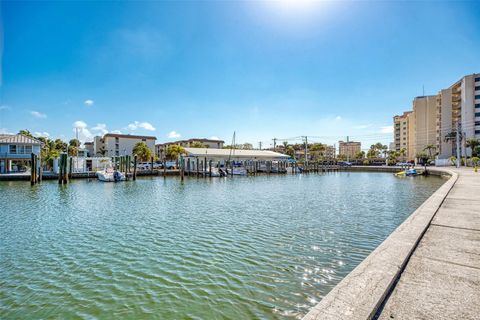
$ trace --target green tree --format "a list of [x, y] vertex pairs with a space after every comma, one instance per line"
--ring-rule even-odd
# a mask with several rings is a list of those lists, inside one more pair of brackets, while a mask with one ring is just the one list
[[293, 158], [295, 158], [295, 150], [293, 146], [289, 145], [286, 150], [286, 154]]
[[323, 144], [319, 143], [316, 143], [309, 145], [308, 150], [309, 152], [312, 156], [313, 160], [317, 160], [322, 158], [324, 157], [324, 153], [326, 149], [326, 146]]
[[59, 150], [60, 151], [66, 152], [68, 148], [68, 147], [67, 143], [66, 143], [60, 139], [57, 139], [54, 141], [55, 145], [55, 149]]
[[477, 150], [478, 148], [476, 147], [480, 146], [480, 139], [472, 138], [466, 140], [466, 146], [467, 148], [471, 148], [472, 152], [472, 156], [478, 156]]
[[429, 159], [432, 159], [432, 150], [435, 150], [436, 148], [433, 144], [429, 144], [428, 146], [427, 144], [423, 150], [424, 151], [428, 151]]
[[356, 159], [359, 159], [360, 160], [365, 158], [365, 153], [364, 151], [360, 151], [358, 152], [354, 155], [355, 160]]
[[133, 155], [135, 155], [138, 157], [139, 161], [147, 161], [151, 160], [153, 154], [151, 149], [147, 146], [145, 142], [140, 142], [136, 144], [135, 145], [132, 151]]
[[166, 153], [166, 158], [170, 160], [178, 160], [179, 156], [186, 153], [185, 149], [181, 146], [177, 145], [169, 145], [166, 149], [165, 155]]
[[420, 152], [419, 154], [418, 152], [416, 156], [420, 163], [421, 164], [423, 164], [426, 170], [426, 167], [427, 163], [430, 158], [428, 154], [424, 152]]
[[26, 129], [22, 129], [24, 130], [20, 130], [18, 133], [18, 134], [26, 136], [32, 138], [34, 138], [32, 133], [28, 130]]
[[253, 145], [252, 144], [247, 142], [248, 143], [244, 143], [242, 146], [242, 149], [248, 150], [252, 150], [253, 149]]
[[195, 141], [189, 145], [191, 146], [189, 147], [194, 148], [208, 148], [208, 144], [207, 146], [206, 144], [199, 141]]
[[71, 156], [78, 156], [78, 151], [81, 143], [80, 142], [78, 139], [72, 139], [69, 141], [68, 150], [68, 155]]
[[480, 158], [475, 156], [471, 158], [472, 164], [475, 168], [479, 165], [480, 162]]

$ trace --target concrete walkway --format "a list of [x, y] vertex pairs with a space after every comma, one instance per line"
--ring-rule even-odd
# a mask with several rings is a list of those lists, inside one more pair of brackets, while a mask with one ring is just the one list
[[462, 169], [452, 170], [458, 173], [458, 179], [453, 188], [448, 194], [422, 239], [412, 255], [391, 294], [387, 299], [378, 319], [480, 319], [480, 173], [474, 173], [472, 169]]
[[429, 168], [430, 174], [448, 174], [451, 178], [443, 185], [398, 227], [391, 235], [333, 289], [305, 316], [303, 320], [317, 320], [418, 319], [480, 319], [480, 172], [475, 173], [472, 168], [447, 168]]

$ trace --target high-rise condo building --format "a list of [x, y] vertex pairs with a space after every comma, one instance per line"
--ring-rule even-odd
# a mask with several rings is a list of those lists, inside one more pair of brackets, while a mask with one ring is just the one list
[[471, 150], [466, 150], [463, 143], [470, 138], [480, 138], [480, 74], [473, 74], [464, 77], [448, 88], [440, 91], [437, 97], [437, 112], [436, 139], [437, 151], [439, 154], [439, 158], [447, 158], [456, 154], [456, 146], [454, 140], [446, 141], [445, 137], [449, 135], [454, 135], [458, 129], [463, 136], [462, 142], [463, 155], [466, 153], [469, 157], [471, 154]]
[[339, 141], [339, 155], [347, 157], [349, 159], [353, 159], [356, 155], [358, 153], [361, 151], [361, 143], [359, 142], [349, 141], [345, 142], [343, 141]]
[[413, 129], [414, 135], [409, 154], [414, 159], [418, 153], [425, 152], [431, 152], [432, 156], [435, 154], [433, 150], [426, 151], [425, 148], [430, 145], [436, 146], [436, 131], [437, 105], [436, 107], [437, 97], [433, 95], [429, 96], [424, 96], [416, 97], [413, 101], [413, 109], [414, 127]]
[[401, 115], [397, 115], [393, 117], [394, 123], [394, 150], [399, 151], [399, 152], [403, 149], [406, 151], [405, 156], [408, 160], [415, 156], [408, 153], [413, 149], [413, 141], [414, 135], [413, 131], [414, 126], [413, 115], [413, 111], [407, 111]]
[[442, 89], [437, 95], [416, 97], [413, 101], [413, 111], [409, 111], [393, 118], [394, 124], [394, 134], [395, 150], [399, 151], [406, 147], [408, 160], [412, 160], [429, 145], [433, 145], [435, 149], [433, 154], [437, 154], [439, 159], [445, 159], [456, 155], [456, 146], [455, 139], [445, 139], [449, 136], [455, 137], [457, 129], [462, 137], [462, 155], [471, 156], [471, 150], [464, 147], [466, 140], [472, 138], [480, 138], [480, 74], [473, 74], [464, 77], [446, 89]]

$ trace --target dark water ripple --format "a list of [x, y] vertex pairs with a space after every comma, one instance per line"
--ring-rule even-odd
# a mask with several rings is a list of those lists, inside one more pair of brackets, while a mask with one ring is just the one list
[[0, 319], [62, 318], [104, 319], [113, 318], [144, 319], [277, 319], [300, 318], [377, 246], [445, 180], [438, 178], [395, 179], [391, 174], [365, 173], [339, 173], [326, 175], [280, 176], [230, 179], [190, 179], [183, 185], [176, 179], [144, 179], [118, 184], [76, 181], [65, 187], [50, 181], [34, 187], [22, 182], [0, 182]]

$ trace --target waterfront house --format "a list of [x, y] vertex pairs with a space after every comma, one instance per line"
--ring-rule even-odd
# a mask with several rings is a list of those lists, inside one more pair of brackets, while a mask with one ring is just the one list
[[94, 148], [93, 146], [95, 156], [103, 156], [112, 157], [117, 156], [132, 155], [132, 151], [135, 145], [140, 142], [144, 142], [151, 150], [153, 155], [155, 151], [155, 145], [156, 137], [152, 136], [146, 136], [123, 134], [118, 134], [108, 133], [103, 136], [104, 137], [96, 136], [93, 142]]
[[31, 161], [31, 154], [33, 153], [40, 156], [42, 142], [34, 138], [19, 134], [0, 134], [0, 173], [6, 173], [24, 171]]

